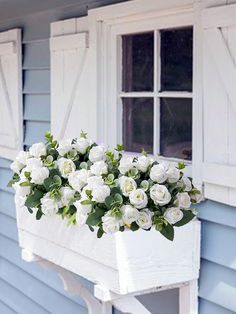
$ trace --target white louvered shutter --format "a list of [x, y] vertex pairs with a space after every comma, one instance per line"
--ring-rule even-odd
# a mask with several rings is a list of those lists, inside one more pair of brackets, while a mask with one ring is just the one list
[[22, 146], [22, 131], [23, 127], [22, 120], [22, 85], [21, 46], [21, 31], [17, 29], [12, 30], [0, 33], [0, 157], [11, 159], [14, 159], [17, 152]]
[[90, 57], [89, 40], [88, 17], [81, 17], [57, 22], [52, 24], [51, 29], [50, 49], [51, 51], [51, 130], [53, 134], [57, 139], [78, 137], [81, 130], [89, 133], [89, 137], [96, 138], [96, 109], [91, 108], [91, 104], [90, 99], [94, 92], [90, 87], [91, 70]]
[[204, 152], [203, 177], [205, 194], [206, 198], [236, 206], [236, 18], [236, 5], [226, 5], [218, 7], [205, 9], [202, 13], [203, 27], [203, 92], [204, 114]]

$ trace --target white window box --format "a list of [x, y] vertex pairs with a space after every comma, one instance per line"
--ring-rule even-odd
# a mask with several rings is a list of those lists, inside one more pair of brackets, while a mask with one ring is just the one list
[[104, 235], [101, 239], [97, 239], [96, 234], [91, 232], [87, 226], [81, 228], [73, 225], [67, 227], [67, 220], [63, 220], [59, 217], [48, 217], [44, 216], [40, 221], [36, 221], [34, 216], [29, 214], [26, 208], [17, 208], [17, 216], [19, 235], [19, 242], [21, 247], [51, 262], [102, 286], [109, 290], [118, 294], [122, 294], [134, 293], [161, 286], [171, 285], [197, 279], [199, 274], [200, 246], [200, 221], [195, 221], [179, 228], [175, 228], [175, 238], [173, 242], [166, 240], [160, 233], [155, 230], [149, 232], [141, 230], [135, 232], [129, 231], [121, 232], [111, 235]]

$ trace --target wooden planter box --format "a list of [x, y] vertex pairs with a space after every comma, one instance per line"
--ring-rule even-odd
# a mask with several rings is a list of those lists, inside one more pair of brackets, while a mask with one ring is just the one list
[[160, 286], [175, 284], [192, 280], [197, 279], [199, 274], [200, 246], [200, 221], [194, 221], [180, 228], [175, 228], [175, 240], [171, 242], [165, 239], [160, 233], [153, 230], [147, 232], [142, 230], [134, 232], [131, 231], [121, 232], [111, 235], [105, 235], [100, 239], [96, 239], [96, 233], [92, 233], [87, 226], [80, 228], [77, 226], [67, 226], [67, 221], [63, 220], [59, 217], [42, 217], [41, 221], [36, 221], [34, 216], [28, 213], [27, 208], [17, 208], [17, 219], [19, 234], [19, 242], [21, 247], [28, 250], [33, 253], [89, 280], [99, 284], [114, 292], [121, 294], [133, 293]]

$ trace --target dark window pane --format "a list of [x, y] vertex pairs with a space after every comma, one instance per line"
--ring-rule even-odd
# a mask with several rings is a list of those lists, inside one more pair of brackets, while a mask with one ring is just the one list
[[192, 28], [186, 28], [182, 29], [167, 30], [161, 31], [161, 91], [165, 90], [188, 91], [192, 91], [192, 67], [193, 33]]
[[123, 101], [123, 143], [125, 151], [137, 152], [141, 152], [142, 149], [152, 154], [153, 150], [153, 98], [124, 98]]
[[154, 50], [154, 38], [153, 33], [145, 33], [141, 34], [135, 34], [122, 36], [122, 89], [124, 92], [139, 91], [153, 91]]
[[192, 156], [192, 99], [161, 98], [161, 114], [160, 137], [160, 141], [161, 155], [167, 157], [172, 157], [191, 160]]

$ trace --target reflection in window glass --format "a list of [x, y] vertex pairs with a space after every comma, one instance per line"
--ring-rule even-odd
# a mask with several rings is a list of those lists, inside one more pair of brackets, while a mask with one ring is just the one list
[[143, 149], [151, 154], [153, 151], [153, 98], [123, 98], [123, 140], [124, 150], [134, 152], [139, 152]]
[[192, 91], [192, 61], [193, 39], [193, 33], [192, 28], [184, 28], [180, 29], [165, 30], [161, 31], [161, 90], [178, 91]]
[[162, 156], [169, 157], [173, 157], [183, 159], [191, 160], [192, 156], [192, 99], [170, 98], [161, 98], [160, 133], [160, 152]]
[[122, 36], [122, 89], [124, 92], [141, 91], [153, 91], [153, 80], [154, 58], [154, 36], [152, 31], [151, 33], [135, 34]]

